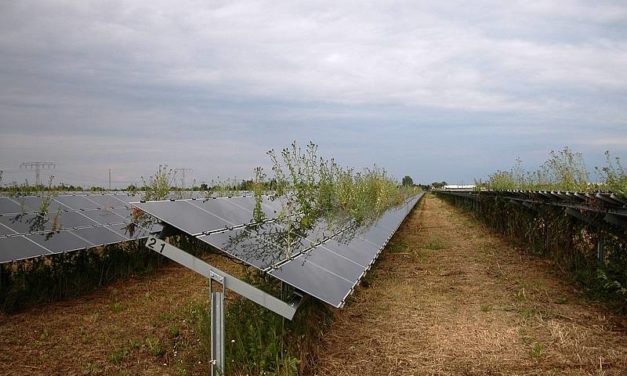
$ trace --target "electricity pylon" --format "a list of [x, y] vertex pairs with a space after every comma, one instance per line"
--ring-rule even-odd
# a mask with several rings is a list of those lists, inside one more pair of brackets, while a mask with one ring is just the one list
[[186, 168], [175, 168], [173, 171], [176, 173], [181, 173], [181, 177], [182, 187], [184, 190], [186, 187], [186, 183], [185, 179], [186, 171], [188, 172], [192, 172], [192, 169]]
[[55, 167], [55, 163], [53, 162], [23, 162], [20, 166], [20, 168], [27, 169], [35, 170], [35, 183], [36, 187], [41, 185], [40, 174], [41, 170], [44, 169], [54, 169]]

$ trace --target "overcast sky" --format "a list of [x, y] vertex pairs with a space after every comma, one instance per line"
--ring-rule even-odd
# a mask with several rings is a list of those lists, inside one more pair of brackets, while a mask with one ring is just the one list
[[583, 153], [590, 169], [600, 164], [606, 149], [627, 160], [627, 4], [623, 1], [513, 1], [509, 2], [425, 1], [332, 1], [306, 5], [293, 1], [0, 1], [0, 169], [5, 171], [3, 184], [33, 176], [18, 169], [23, 161], [54, 161], [56, 182], [106, 185], [108, 169], [112, 169], [114, 186], [125, 186], [153, 173], [160, 164], [193, 169], [187, 180], [208, 181], [217, 177], [249, 177], [255, 166], [268, 166], [267, 149], [287, 147], [294, 139], [304, 145], [310, 140], [318, 144], [322, 155], [335, 158], [343, 165], [365, 167], [377, 163], [399, 178], [408, 174], [417, 182], [469, 183], [498, 169], [509, 169], [517, 156], [531, 169], [546, 159], [550, 150], [567, 146]]

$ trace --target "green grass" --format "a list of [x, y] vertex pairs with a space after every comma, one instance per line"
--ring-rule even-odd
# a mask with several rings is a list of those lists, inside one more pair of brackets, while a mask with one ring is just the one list
[[535, 359], [539, 359], [544, 355], [545, 351], [545, 347], [542, 343], [538, 342], [534, 342], [530, 350], [530, 356]]
[[154, 356], [157, 357], [161, 356], [165, 354], [165, 349], [164, 349], [160, 339], [155, 337], [150, 337], [146, 338], [145, 343], [149, 353]]
[[111, 363], [116, 364], [120, 364], [128, 354], [128, 350], [126, 348], [122, 348], [114, 351], [110, 354], [109, 353], [108, 359]]
[[124, 309], [124, 308], [121, 303], [118, 302], [111, 305], [111, 311], [115, 313], [119, 313], [123, 311]]
[[427, 242], [422, 247], [430, 250], [440, 250], [445, 249], [449, 246], [442, 239], [436, 238], [437, 239], [432, 239]]
[[171, 338], [175, 338], [179, 336], [180, 334], [180, 330], [178, 326], [174, 325], [170, 326], [168, 331]]

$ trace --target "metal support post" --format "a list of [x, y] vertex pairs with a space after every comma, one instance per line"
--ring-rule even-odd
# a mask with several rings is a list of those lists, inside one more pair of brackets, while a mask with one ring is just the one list
[[[214, 273], [210, 273], [210, 281], [211, 313], [211, 376], [223, 376], [225, 372], [225, 306], [224, 302], [225, 294], [224, 278]], [[212, 285], [214, 280], [218, 282], [222, 285], [222, 291], [213, 291]]]
[[[223, 376], [225, 372], [225, 294], [227, 288], [236, 293], [290, 320], [293, 318], [302, 300], [302, 295], [294, 294], [297, 299], [291, 302], [286, 302], [240, 280], [208, 264], [204, 261], [153, 236], [149, 236], [146, 242], [146, 247], [209, 279], [209, 290], [211, 301], [211, 362], [211, 376]], [[223, 291], [213, 291], [213, 281], [220, 283]]]

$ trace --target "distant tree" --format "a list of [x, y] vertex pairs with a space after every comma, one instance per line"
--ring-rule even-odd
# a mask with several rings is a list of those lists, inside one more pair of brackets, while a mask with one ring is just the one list
[[404, 176], [402, 180], [402, 186], [412, 186], [414, 185], [413, 180], [410, 176]]
[[208, 191], [209, 189], [208, 185], [206, 183], [202, 183], [201, 185], [200, 183], [200, 190], [203, 191]]
[[443, 182], [435, 182], [431, 183], [431, 186], [434, 188], [438, 189], [442, 188], [447, 185], [447, 182], [445, 181], [441, 181]]

